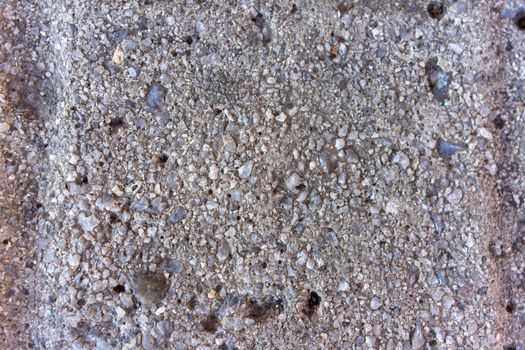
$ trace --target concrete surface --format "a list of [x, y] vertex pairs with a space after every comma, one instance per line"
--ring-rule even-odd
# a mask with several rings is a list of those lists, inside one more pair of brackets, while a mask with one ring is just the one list
[[525, 186], [524, 159], [525, 3], [517, 0], [499, 1], [329, 1], [5, 0], [0, 2], [0, 313], [1, 349], [525, 349]]

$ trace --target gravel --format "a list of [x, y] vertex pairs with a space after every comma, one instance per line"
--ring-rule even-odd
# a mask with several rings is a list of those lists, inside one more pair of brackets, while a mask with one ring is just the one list
[[148, 90], [147, 101], [148, 105], [152, 108], [154, 109], [158, 109], [162, 107], [164, 105], [166, 96], [166, 88], [161, 85], [157, 83], [155, 83], [150, 86]]
[[253, 165], [253, 161], [247, 161], [241, 165], [238, 169], [238, 173], [239, 177], [243, 179], [247, 179], [249, 178], [252, 171]]
[[452, 72], [445, 72], [438, 64], [438, 58], [432, 58], [425, 64], [425, 71], [427, 75], [429, 85], [435, 97], [439, 102], [443, 102], [447, 99], [448, 95], [448, 90], [452, 80]]
[[411, 337], [411, 348], [414, 350], [421, 349], [423, 348], [425, 344], [425, 340], [422, 332], [421, 325], [420, 323], [417, 323]]
[[163, 274], [147, 272], [140, 272], [132, 277], [132, 289], [137, 299], [145, 306], [152, 307], [159, 304], [169, 288], [168, 281]]
[[439, 138], [436, 144], [437, 150], [440, 156], [445, 157], [450, 157], [456, 153], [461, 152], [466, 150], [466, 147], [460, 144], [457, 144], [449, 142], [441, 138]]
[[441, 1], [244, 1], [236, 3], [215, 1], [38, 1], [2, 1], [0, 67], [0, 296], [1, 349], [504, 349], [525, 347], [523, 281], [525, 220], [524, 57], [523, 4], [517, 0]]
[[177, 224], [181, 222], [186, 218], [187, 214], [187, 210], [184, 208], [178, 208], [172, 213], [168, 220], [168, 223], [171, 224]]
[[370, 307], [372, 310], [376, 310], [380, 308], [382, 304], [380, 299], [377, 297], [373, 297], [370, 302]]

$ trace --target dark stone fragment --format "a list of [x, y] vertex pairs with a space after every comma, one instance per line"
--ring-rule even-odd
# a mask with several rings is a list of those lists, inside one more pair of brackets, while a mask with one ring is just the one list
[[427, 76], [428, 83], [431, 90], [437, 100], [442, 103], [448, 98], [448, 91], [452, 78], [452, 72], [445, 72], [438, 64], [437, 58], [432, 58], [428, 60], [425, 66], [425, 72]]

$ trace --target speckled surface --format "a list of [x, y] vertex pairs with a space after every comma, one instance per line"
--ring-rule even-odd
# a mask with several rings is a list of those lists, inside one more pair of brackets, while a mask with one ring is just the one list
[[1, 349], [525, 349], [525, 171], [524, 110], [525, 4], [519, 1], [238, 1], [12, 1], [0, 1], [0, 317]]

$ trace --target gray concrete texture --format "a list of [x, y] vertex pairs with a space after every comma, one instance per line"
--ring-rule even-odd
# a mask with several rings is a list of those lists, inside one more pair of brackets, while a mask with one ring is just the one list
[[0, 10], [0, 349], [525, 349], [525, 166], [524, 113], [525, 2], [516, 0], [368, 1], [54, 0], [2, 0]]

